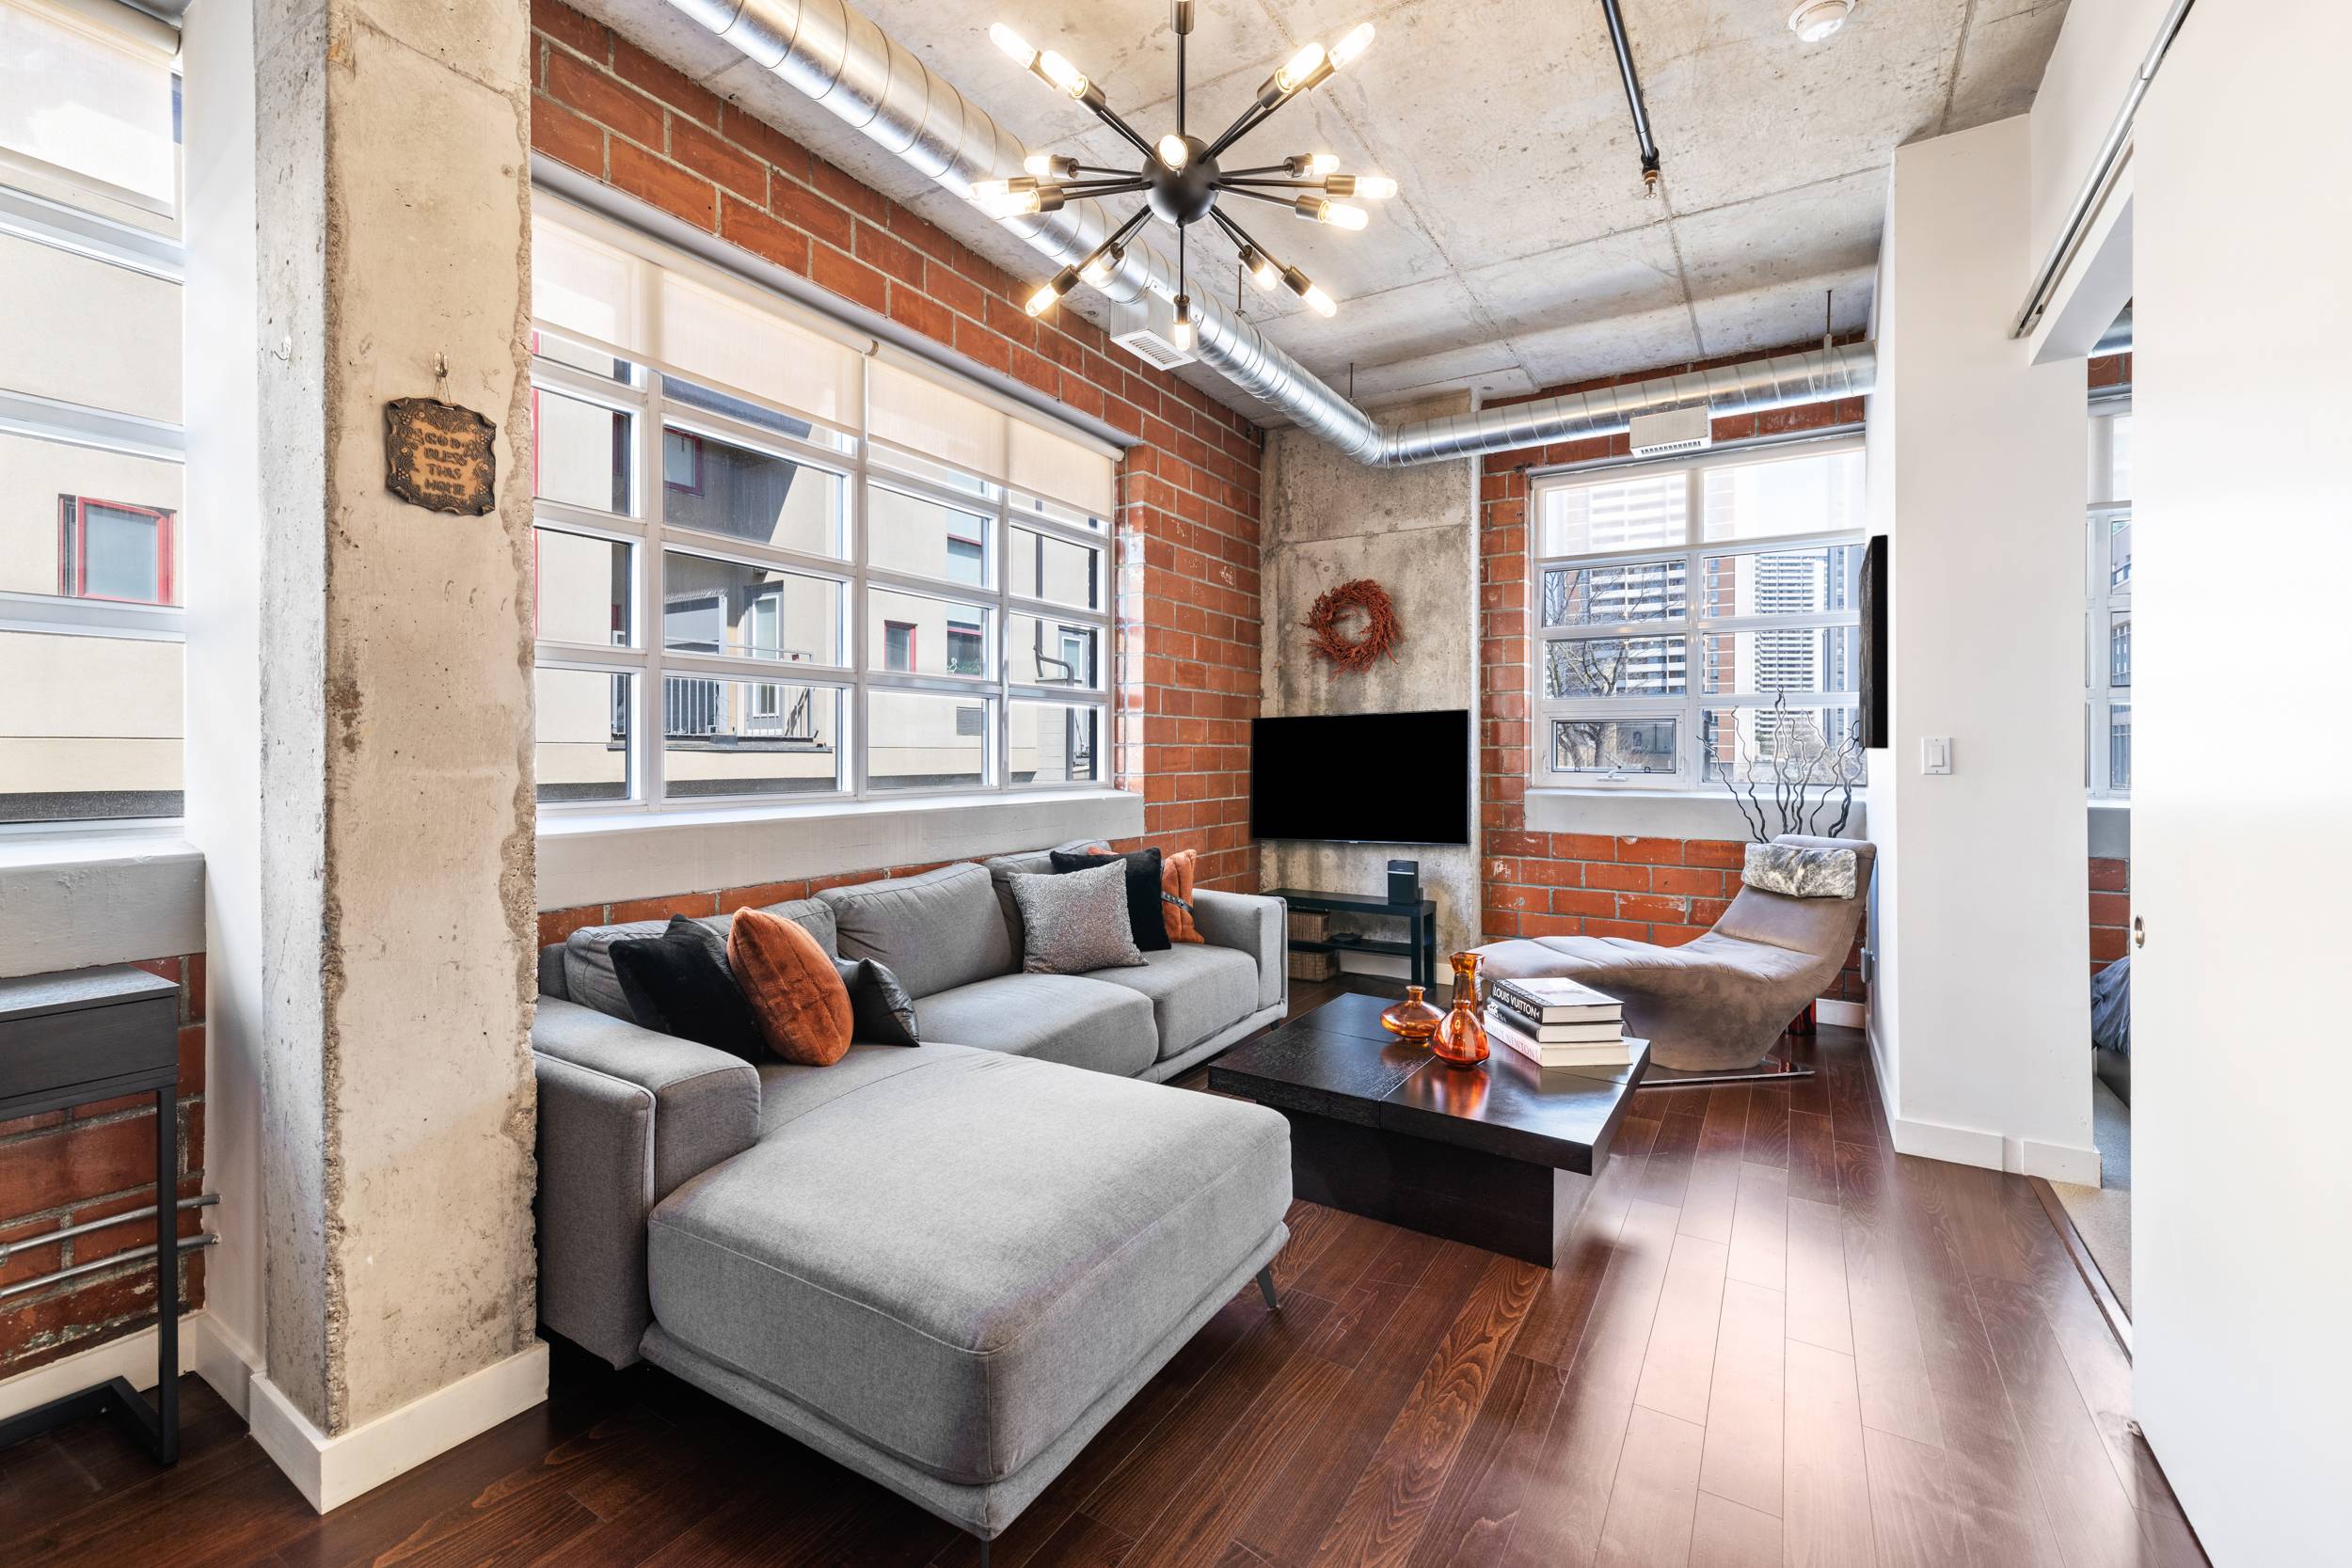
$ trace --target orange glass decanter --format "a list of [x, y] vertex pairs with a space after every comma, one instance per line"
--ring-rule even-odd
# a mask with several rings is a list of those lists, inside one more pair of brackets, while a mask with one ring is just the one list
[[1454, 954], [1451, 961], [1454, 978], [1453, 1006], [1429, 1040], [1432, 1053], [1453, 1066], [1472, 1066], [1486, 1060], [1489, 1054], [1487, 1036], [1479, 1014], [1479, 975], [1484, 958], [1479, 953], [1467, 951]]
[[1438, 1007], [1424, 1000], [1424, 988], [1418, 986], [1407, 986], [1406, 998], [1385, 1010], [1380, 1017], [1381, 1026], [1409, 1044], [1426, 1045], [1445, 1016]]

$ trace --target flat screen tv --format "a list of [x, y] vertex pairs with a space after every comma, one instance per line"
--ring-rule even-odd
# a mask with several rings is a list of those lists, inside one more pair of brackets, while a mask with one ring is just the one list
[[1467, 708], [1401, 713], [1256, 719], [1252, 723], [1251, 832], [1254, 838], [1408, 845], [1463, 845], [1469, 843], [1470, 729]]

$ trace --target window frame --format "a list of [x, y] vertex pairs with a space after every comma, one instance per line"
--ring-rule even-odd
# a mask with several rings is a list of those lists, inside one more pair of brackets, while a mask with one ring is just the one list
[[[1109, 648], [1119, 606], [1116, 515], [1055, 497], [1030, 494], [896, 443], [870, 438], [873, 351], [860, 356], [854, 420], [825, 420], [694, 371], [669, 365], [649, 350], [605, 341], [536, 317], [533, 333], [613, 358], [628, 370], [627, 382], [534, 353], [532, 386], [630, 414], [634, 424], [629, 504], [625, 515], [537, 499], [533, 524], [629, 545], [633, 606], [628, 638], [611, 646], [537, 640], [537, 668], [593, 671], [628, 678], [631, 705], [626, 798], [538, 801], [542, 814], [590, 816], [792, 809], [829, 802], [894, 802], [1115, 787], [1106, 771], [1115, 705], [1110, 682], [1088, 689], [1014, 683], [1002, 657], [1004, 631], [1015, 613], [1082, 622]], [[838, 691], [835, 789], [671, 795], [661, 735], [650, 721], [665, 677], [683, 674]], [[660, 578], [665, 548], [833, 580], [841, 595], [839, 664], [682, 653], [664, 645]], [[670, 524], [659, 510], [669, 490], [663, 460], [664, 432], [706, 436], [833, 474], [841, 487], [840, 556], [816, 554]], [[875, 690], [951, 695], [979, 702], [984, 711], [979, 781], [915, 789], [876, 787], [870, 775], [868, 698]], [[868, 644], [869, 588], [975, 605], [984, 613], [979, 673], [968, 675], [884, 671]], [[978, 584], [872, 564], [867, 498], [875, 484], [975, 515], [984, 571]], [[802, 329], [843, 338], [846, 328], [732, 272], [533, 187], [548, 217], [645, 262], [644, 294], [657, 268], [699, 281], [720, 278], [738, 301], [756, 293], [758, 305]], [[1011, 705], [1033, 698], [1096, 708], [1093, 778], [1010, 782]], [[1013, 594], [1002, 566], [1014, 525], [1093, 549], [1101, 606], [1088, 610]], [[806, 440], [663, 394], [671, 376], [811, 427]], [[892, 368], [928, 375], [994, 406], [1004, 402], [977, 385], [892, 353]], [[1078, 527], [1032, 502], [1092, 519], [1094, 527]], [[890, 460], [898, 451], [920, 461], [904, 467]], [[1048, 428], [1041, 416], [1008, 413]]]
[[[1701, 457], [1642, 462], [1612, 461], [1536, 471], [1529, 477], [1526, 526], [1527, 593], [1521, 622], [1528, 645], [1529, 784], [1542, 789], [1679, 794], [1711, 791], [1722, 784], [1706, 774], [1707, 715], [1714, 710], [1771, 707], [1783, 697], [1792, 710], [1859, 705], [1856, 692], [1819, 690], [1708, 694], [1705, 689], [1708, 637], [1764, 631], [1860, 628], [1859, 602], [1843, 610], [1800, 614], [1710, 617], [1704, 613], [1708, 557], [1864, 546], [1867, 529], [1812, 530], [1786, 534], [1710, 540], [1706, 538], [1705, 477], [1710, 470], [1861, 452], [1865, 445], [1859, 434], [1841, 433], [1795, 440], [1719, 448]], [[1546, 497], [1554, 492], [1678, 472], [1687, 485], [1680, 542], [1561, 555], [1543, 554]], [[1683, 615], [1657, 620], [1547, 627], [1543, 625], [1545, 571], [1678, 562], [1683, 563]], [[1639, 638], [1684, 639], [1681, 695], [1554, 698], [1547, 695], [1548, 647], [1553, 642]], [[1566, 771], [1554, 768], [1554, 721], [1676, 721], [1676, 766], [1671, 772]]]
[[2090, 489], [2084, 543], [2084, 590], [2085, 785], [2090, 799], [2122, 803], [2130, 801], [2130, 763], [2126, 763], [2122, 784], [2114, 782], [2114, 721], [2119, 709], [2128, 736], [2133, 702], [2133, 682], [2128, 672], [2124, 682], [2115, 682], [2111, 664], [2113, 618], [2132, 616], [2132, 578], [2117, 586], [2112, 577], [2112, 527], [2119, 519], [2129, 526], [2135, 515], [2131, 497], [2114, 495], [2113, 420], [2131, 418], [2133, 402], [2128, 392], [2092, 400], [2090, 413]]
[[[177, 510], [63, 493], [59, 494], [59, 597], [96, 602], [176, 607], [175, 546]], [[94, 506], [150, 518], [155, 525], [154, 537], [156, 596], [147, 599], [88, 592], [88, 511]]]

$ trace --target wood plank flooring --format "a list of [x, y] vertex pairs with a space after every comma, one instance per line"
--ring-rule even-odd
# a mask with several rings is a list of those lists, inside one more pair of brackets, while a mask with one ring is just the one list
[[[1562, 1265], [1551, 1272], [1303, 1203], [1277, 1270], [1286, 1305], [1269, 1315], [1250, 1290], [1227, 1305], [994, 1545], [994, 1568], [1994, 1568], [2204, 1563], [2154, 1462], [2129, 1426], [2129, 1367], [2028, 1184], [2017, 1178], [1894, 1155], [1860, 1037], [1824, 1029], [1810, 1084], [1643, 1092]], [[550, 1401], [324, 1518], [315, 1517], [206, 1386], [184, 1379], [185, 1458], [159, 1474], [98, 1422], [0, 1450], [0, 1557], [14, 1568], [159, 1562], [188, 1568], [818, 1564], [973, 1568], [977, 1546], [950, 1528], [650, 1367], [616, 1374], [558, 1344]], [[1300, 985], [1294, 1010], [1325, 1001], [1334, 988]]]

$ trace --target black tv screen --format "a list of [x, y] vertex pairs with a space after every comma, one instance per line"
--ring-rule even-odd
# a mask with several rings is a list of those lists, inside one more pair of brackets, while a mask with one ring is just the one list
[[1251, 832], [1254, 838], [1410, 845], [1463, 845], [1469, 843], [1470, 715], [1466, 708], [1404, 713], [1256, 719], [1252, 723]]

